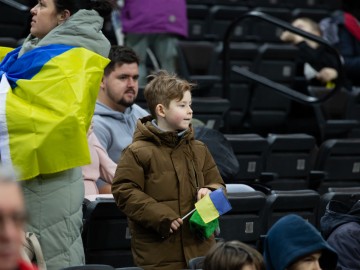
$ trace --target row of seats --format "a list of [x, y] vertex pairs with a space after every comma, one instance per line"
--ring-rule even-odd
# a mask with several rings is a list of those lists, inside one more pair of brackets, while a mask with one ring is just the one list
[[[189, 5], [187, 7], [187, 11], [189, 22], [189, 35], [188, 39], [193, 40], [223, 40], [227, 28], [233, 20], [238, 18], [252, 10], [262, 12], [285, 21], [290, 22], [296, 18], [301, 17], [308, 17], [318, 22], [322, 19], [329, 16], [331, 10], [322, 8], [321, 9], [305, 8], [287, 8], [282, 5], [275, 7], [270, 7], [258, 6], [254, 8], [240, 5], [235, 6], [221, 5], [208, 6], [206, 5]], [[252, 18], [245, 18], [236, 27], [232, 36], [233, 40], [238, 41], [275, 42], [281, 42], [279, 38], [281, 33], [282, 29], [269, 23]]]
[[329, 188], [336, 187], [360, 187], [360, 139], [334, 139], [326, 140], [318, 146], [317, 142], [313, 136], [306, 134], [269, 134], [266, 138], [256, 134], [225, 134], [226, 138], [230, 141], [239, 163], [239, 171], [237, 177], [231, 183], [246, 183], [252, 185], [261, 185], [272, 190], [297, 190], [310, 188], [316, 190], [321, 194], [328, 192]]
[[[245, 192], [237, 192], [237, 185], [228, 184], [228, 197], [233, 209], [219, 218], [220, 228], [220, 232], [219, 239], [230, 240], [239, 240], [257, 247], [261, 251], [261, 236], [266, 234], [267, 230], [281, 217], [291, 213], [295, 213], [307, 219], [310, 223], [319, 228], [319, 220], [324, 213], [327, 203], [332, 199], [349, 201], [360, 200], [360, 188], [355, 188], [344, 190], [337, 190], [321, 195], [313, 190], [275, 191], [267, 195], [259, 191]], [[131, 254], [131, 246], [130, 242], [131, 236], [128, 229], [126, 216], [118, 209], [113, 199], [98, 198], [93, 201], [85, 201], [84, 206], [84, 225], [83, 238], [86, 260], [86, 264], [107, 264], [116, 267], [132, 266], [133, 262]]]

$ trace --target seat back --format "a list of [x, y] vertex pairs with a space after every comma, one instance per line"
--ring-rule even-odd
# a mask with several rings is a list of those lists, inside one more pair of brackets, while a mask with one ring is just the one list
[[225, 134], [225, 136], [231, 144], [239, 163], [239, 171], [237, 176], [234, 182], [252, 183], [259, 178], [264, 166], [264, 155], [266, 150], [268, 146], [268, 143], [266, 139], [257, 134]]
[[262, 192], [256, 191], [252, 191], [248, 192], [230, 193], [228, 198], [232, 208], [229, 212], [219, 217], [220, 229], [220, 233], [219, 237], [226, 241], [233, 240], [238, 240], [250, 244], [255, 245], [263, 231], [263, 218], [260, 211], [265, 207], [266, 196]]
[[268, 134], [267, 141], [269, 146], [265, 153], [264, 172], [273, 174], [274, 178], [266, 183], [273, 189], [282, 190], [306, 189], [309, 187], [308, 178], [310, 172], [313, 168], [316, 156], [317, 147], [315, 138], [313, 136], [306, 134]]
[[97, 198], [95, 201], [85, 201], [83, 210], [84, 216], [84, 227], [82, 235], [84, 247], [86, 263], [90, 264], [101, 263], [111, 265], [115, 267], [134, 266], [131, 251], [131, 245], [130, 243], [131, 237], [127, 223], [127, 218], [117, 207], [114, 199]]
[[320, 199], [320, 194], [313, 190], [302, 190], [280, 191], [272, 191], [272, 194], [268, 195], [266, 199], [266, 203], [263, 209], [264, 220], [264, 224], [266, 228], [266, 231], [278, 220], [282, 217], [289, 214], [296, 214], [301, 216], [315, 226], [316, 226], [317, 222], [317, 212]]
[[360, 139], [331, 139], [321, 143], [314, 168], [315, 170], [324, 172], [325, 176], [318, 190], [322, 194], [328, 192], [330, 187], [360, 187]]

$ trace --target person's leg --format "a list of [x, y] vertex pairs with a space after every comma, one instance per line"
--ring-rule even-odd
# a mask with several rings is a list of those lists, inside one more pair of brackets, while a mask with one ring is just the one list
[[153, 47], [152, 47], [157, 58], [160, 64], [161, 69], [167, 70], [169, 72], [177, 72], [177, 60], [178, 56], [177, 49], [177, 44], [178, 40], [176, 36], [167, 34], [157, 34], [155, 37], [155, 41]]
[[146, 60], [147, 54], [146, 50], [148, 47], [148, 35], [144, 34], [133, 34], [127, 33], [125, 37], [125, 45], [133, 49], [139, 57], [140, 58], [139, 73], [139, 86], [145, 86], [146, 84], [147, 69], [146, 68]]
[[83, 265], [85, 261], [83, 245], [81, 237], [82, 221], [82, 205], [84, 197], [84, 185], [80, 168], [75, 168], [63, 172], [46, 175], [41, 175], [30, 180], [21, 181], [23, 187], [26, 205], [29, 215], [29, 219], [27, 231], [34, 232], [38, 238], [42, 249], [48, 270], [57, 270], [69, 266]]

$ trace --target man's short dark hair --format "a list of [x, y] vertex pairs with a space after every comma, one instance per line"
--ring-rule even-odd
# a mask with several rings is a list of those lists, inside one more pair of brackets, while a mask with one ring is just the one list
[[104, 71], [105, 76], [109, 75], [115, 68], [116, 66], [120, 66], [124, 64], [130, 64], [135, 63], [139, 66], [139, 58], [135, 52], [130, 47], [114, 45], [111, 48], [108, 56], [111, 61], [106, 67]]

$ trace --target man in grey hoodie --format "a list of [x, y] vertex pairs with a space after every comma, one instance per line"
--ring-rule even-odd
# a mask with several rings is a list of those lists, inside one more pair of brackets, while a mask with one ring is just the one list
[[[135, 103], [138, 92], [139, 64], [139, 58], [131, 48], [122, 46], [113, 46], [110, 51], [109, 58], [111, 61], [105, 69], [103, 78], [101, 83], [93, 119], [94, 127], [94, 131], [99, 141], [106, 151], [111, 159], [117, 164], [119, 160], [122, 152], [131, 142], [136, 125], [136, 120], [150, 114]], [[97, 181], [101, 184], [102, 181]]]

